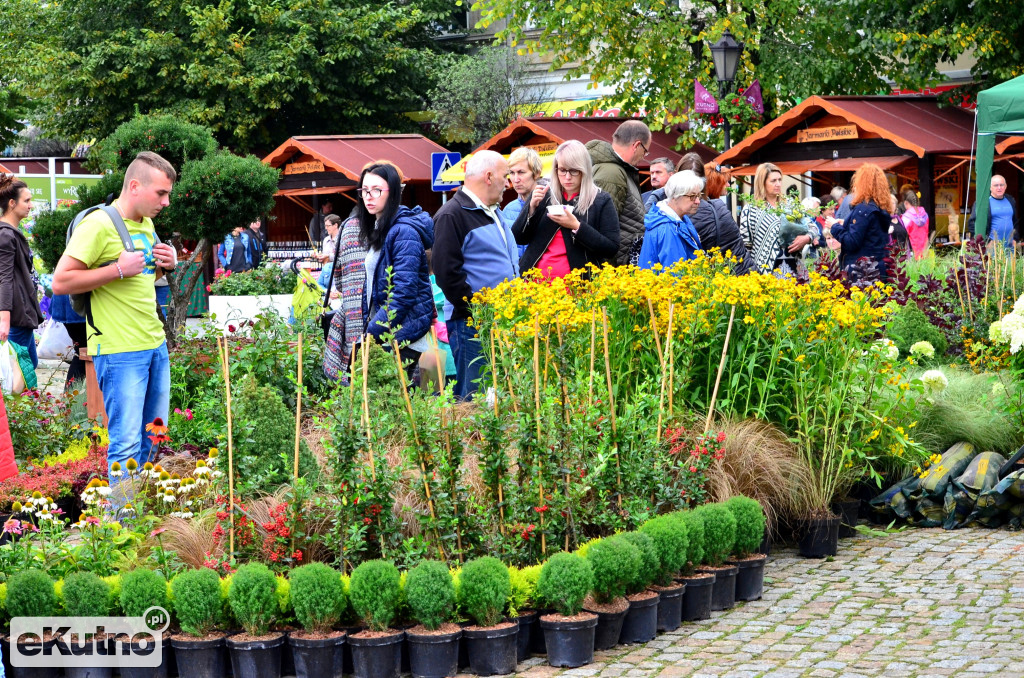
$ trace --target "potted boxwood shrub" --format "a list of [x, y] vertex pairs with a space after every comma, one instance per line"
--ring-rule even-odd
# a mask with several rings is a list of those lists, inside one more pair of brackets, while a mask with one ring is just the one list
[[[167, 583], [163, 575], [158, 572], [147, 569], [136, 569], [122, 575], [119, 597], [121, 608], [125, 616], [140, 618], [151, 608], [159, 607], [171, 613], [167, 592]], [[162, 678], [167, 676], [171, 652], [169, 643], [161, 643], [162, 661], [159, 667], [121, 667], [120, 671], [123, 678]], [[141, 643], [132, 641], [133, 652], [141, 648]], [[127, 638], [123, 636], [120, 638], [127, 642]]]
[[[530, 657], [531, 651], [531, 641], [533, 633], [536, 629], [536, 623], [539, 613], [535, 608], [537, 601], [536, 589], [540, 570], [540, 566], [532, 566], [523, 568], [509, 567], [510, 585], [510, 596], [507, 604], [509, 617], [516, 619], [518, 623], [517, 640], [517, 661], [521, 662]], [[543, 645], [543, 633], [538, 633], [539, 641]]]
[[517, 663], [517, 642], [518, 622], [503, 619], [503, 613], [511, 588], [508, 569], [499, 559], [489, 556], [484, 556], [467, 562], [463, 567], [460, 576], [462, 608], [474, 624], [463, 629], [463, 637], [466, 641], [469, 662], [472, 672], [482, 676], [513, 673]]
[[226, 675], [226, 659], [225, 632], [218, 630], [222, 609], [220, 577], [210, 568], [185, 570], [172, 578], [171, 587], [176, 616], [182, 632], [171, 636], [170, 641], [174, 651], [180, 675], [195, 676], [199, 678], [221, 678]]
[[549, 665], [557, 667], [577, 667], [590, 663], [593, 659], [595, 632], [598, 619], [597, 614], [583, 610], [584, 601], [593, 588], [593, 571], [588, 561], [576, 554], [561, 552], [553, 555], [543, 564], [538, 582], [538, 593], [556, 612], [540, 617], [540, 625], [544, 632]]
[[731, 608], [735, 603], [735, 590], [737, 567], [724, 563], [732, 552], [736, 537], [736, 520], [732, 513], [724, 504], [715, 503], [702, 506], [698, 510], [704, 523], [704, 537], [705, 561], [704, 570], [715, 573], [715, 581], [712, 593], [712, 610], [723, 610]]
[[[97, 617], [108, 616], [110, 609], [110, 586], [94, 573], [86, 572], [71, 573], [64, 579], [62, 591], [65, 611], [68, 616], [77, 617]], [[113, 667], [70, 667], [65, 667], [66, 678], [108, 678], [112, 675]], [[80, 639], [77, 634], [65, 640], [69, 646], [73, 646], [83, 655], [96, 655], [96, 644], [106, 642], [106, 636], [91, 636]]]
[[647, 588], [652, 584], [660, 566], [657, 551], [652, 539], [648, 534], [636, 531], [623, 533], [620, 538], [626, 539], [638, 549], [641, 557], [641, 565], [632, 581], [627, 586], [629, 606], [620, 634], [620, 642], [628, 644], [647, 642], [656, 637], [657, 619], [657, 610], [660, 593]]
[[330, 677], [341, 671], [343, 655], [342, 648], [345, 641], [345, 632], [333, 629], [349, 604], [339, 572], [322, 563], [311, 563], [297, 568], [289, 574], [290, 598], [296, 618], [304, 630], [288, 633], [288, 642], [292, 649], [297, 678], [318, 678], [322, 676]]
[[357, 678], [397, 678], [401, 668], [401, 649], [405, 633], [390, 628], [396, 616], [397, 609], [401, 599], [400, 573], [392, 562], [381, 560], [363, 562], [352, 572], [349, 588], [350, 601], [355, 612], [366, 627], [363, 631], [350, 635], [348, 641], [352, 651], [354, 671]]
[[637, 547], [618, 535], [595, 541], [587, 550], [585, 557], [591, 565], [594, 581], [591, 597], [584, 602], [584, 609], [598, 614], [598, 622], [595, 631], [595, 650], [606, 650], [618, 644], [624, 618], [629, 608], [629, 601], [625, 598], [628, 584], [634, 580], [641, 565], [641, 554]]
[[640, 531], [651, 537], [658, 555], [659, 565], [652, 588], [660, 593], [657, 616], [657, 631], [672, 631], [679, 627], [681, 618], [682, 598], [685, 586], [675, 581], [687, 559], [688, 553], [688, 533], [686, 524], [679, 513], [672, 513], [650, 519], [640, 527]]
[[737, 566], [738, 570], [736, 581], [736, 599], [744, 602], [762, 598], [764, 566], [767, 556], [757, 552], [765, 534], [766, 518], [762, 506], [757, 500], [743, 496], [735, 496], [725, 502], [725, 506], [731, 511], [737, 522], [736, 538], [731, 558], [728, 562]]
[[283, 633], [270, 630], [280, 608], [276, 593], [277, 583], [274, 574], [263, 563], [246, 563], [232, 575], [228, 593], [229, 604], [234, 615], [243, 628], [243, 632], [227, 637], [226, 641], [235, 678], [279, 678], [281, 673], [281, 658], [285, 637]]
[[[53, 580], [45, 573], [36, 569], [28, 569], [13, 575], [7, 583], [7, 592], [6, 607], [10, 617], [43, 617], [55, 615], [57, 608], [57, 599]], [[13, 674], [16, 678], [28, 677], [35, 678], [55, 677], [60, 675], [60, 666], [30, 669], [15, 666]], [[38, 642], [16, 642], [19, 652], [30, 651], [37, 652], [42, 649], [50, 649], [57, 642], [57, 636], [48, 634]]]
[[455, 587], [452, 576], [446, 565], [437, 561], [424, 561], [408, 572], [405, 585], [405, 595], [413, 618], [419, 624], [406, 631], [411, 673], [417, 678], [442, 678], [455, 675], [458, 669], [459, 641], [462, 631], [457, 624], [452, 623], [456, 602]]
[[695, 571], [704, 562], [704, 523], [699, 512], [692, 510], [678, 512], [687, 526], [688, 534], [688, 554], [679, 579], [685, 586], [681, 616], [681, 621], [694, 621], [711, 618], [711, 602], [715, 577], [713, 573]]

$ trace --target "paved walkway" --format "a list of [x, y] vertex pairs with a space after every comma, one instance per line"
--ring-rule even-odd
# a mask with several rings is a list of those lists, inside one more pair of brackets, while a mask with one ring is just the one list
[[642, 646], [617, 647], [613, 651], [597, 653], [593, 664], [573, 670], [554, 670], [538, 657], [519, 665], [520, 675], [540, 678], [545, 676], [762, 677], [953, 676], [971, 678], [978, 676], [1024, 677], [1024, 532], [980, 529], [911, 529], [882, 537], [861, 536], [841, 541], [839, 554], [832, 560], [803, 560], [791, 549], [773, 553], [767, 565], [764, 599], [739, 605], [704, 622], [689, 623]]

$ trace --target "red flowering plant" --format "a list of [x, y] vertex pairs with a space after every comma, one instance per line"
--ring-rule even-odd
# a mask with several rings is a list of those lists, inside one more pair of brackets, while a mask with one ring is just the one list
[[105, 446], [93, 446], [84, 458], [60, 464], [45, 463], [23, 471], [16, 476], [0, 482], [0, 509], [8, 509], [15, 501], [20, 501], [38, 491], [41, 495], [59, 499], [69, 496], [76, 492], [79, 485], [83, 488], [92, 477], [106, 477], [107, 463]]
[[726, 435], [721, 432], [704, 432], [688, 431], [683, 425], [675, 428], [666, 428], [665, 439], [669, 449], [674, 483], [680, 494], [680, 499], [692, 507], [706, 502], [708, 495], [708, 470], [715, 460], [720, 460], [724, 455], [723, 443]]
[[731, 124], [732, 138], [741, 138], [754, 131], [760, 126], [763, 116], [757, 112], [744, 96], [744, 88], [739, 88], [738, 92], [728, 94], [718, 100], [719, 109], [717, 113], [699, 114], [707, 123], [714, 126], [721, 126], [727, 121]]

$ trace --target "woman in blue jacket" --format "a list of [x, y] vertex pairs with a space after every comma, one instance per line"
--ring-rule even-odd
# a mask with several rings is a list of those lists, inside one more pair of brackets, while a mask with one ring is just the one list
[[701, 248], [699, 236], [689, 216], [695, 213], [700, 204], [705, 181], [690, 170], [674, 173], [664, 187], [666, 198], [655, 204], [645, 216], [645, 232], [639, 258], [639, 267], [649, 269], [658, 264], [667, 269], [679, 261], [694, 258], [694, 252]]
[[368, 248], [365, 259], [366, 281], [363, 294], [363, 317], [367, 323], [365, 331], [379, 341], [389, 328], [400, 345], [400, 354], [407, 363], [411, 361], [408, 371], [411, 377], [421, 353], [429, 349], [428, 334], [436, 314], [425, 251], [433, 245], [433, 220], [419, 207], [409, 208], [401, 204], [402, 183], [396, 167], [389, 163], [377, 162], [363, 170], [358, 191], [360, 197], [358, 215], [360, 226], [360, 240]]
[[890, 242], [889, 229], [892, 215], [881, 206], [889, 207], [892, 199], [890, 185], [883, 170], [877, 165], [865, 163], [855, 172], [851, 184], [851, 194], [855, 196], [852, 200], [853, 209], [841, 224], [832, 225], [830, 235], [841, 244], [840, 266], [855, 282], [857, 276], [852, 267], [861, 258], [873, 259], [877, 264], [881, 280], [885, 281], [887, 277], [885, 262], [886, 250]]

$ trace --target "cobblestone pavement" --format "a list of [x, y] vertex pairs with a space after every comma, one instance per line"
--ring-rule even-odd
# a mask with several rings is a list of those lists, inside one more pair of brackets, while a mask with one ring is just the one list
[[540, 678], [548, 676], [761, 677], [954, 676], [968, 678], [979, 676], [1024, 677], [1024, 533], [982, 529], [912, 529], [884, 536], [862, 536], [841, 540], [839, 553], [834, 559], [806, 560], [789, 548], [773, 553], [766, 567], [764, 599], [714, 613], [711, 620], [687, 624], [644, 645], [619, 647], [596, 654], [594, 663], [577, 669], [560, 670], [547, 666], [543, 658], [532, 658], [519, 666], [519, 675]]

